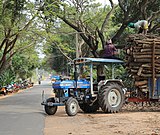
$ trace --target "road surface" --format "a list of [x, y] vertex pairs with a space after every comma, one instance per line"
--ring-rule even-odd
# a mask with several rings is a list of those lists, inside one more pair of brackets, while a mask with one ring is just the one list
[[28, 89], [24, 90], [23, 91], [12, 95], [5, 98], [0, 99], [0, 135], [41, 135], [45, 134], [43, 132], [45, 120], [45, 114], [43, 108], [40, 103], [41, 103], [41, 94], [42, 90], [47, 90], [48, 92], [51, 90], [51, 86], [47, 85], [49, 84], [45, 82], [41, 84], [43, 85], [38, 85]]

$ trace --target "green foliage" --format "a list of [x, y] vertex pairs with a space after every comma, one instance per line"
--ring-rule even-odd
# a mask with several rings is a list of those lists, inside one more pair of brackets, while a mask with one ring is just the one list
[[17, 0], [19, 1], [11, 0], [5, 0], [5, 2], [4, 0], [2, 5], [2, 3], [0, 4], [1, 8], [0, 9], [0, 19], [1, 17], [0, 23], [4, 25], [2, 26], [6, 29], [15, 29], [16, 31], [16, 26], [22, 16], [23, 12], [21, 11], [23, 11], [26, 4], [26, 0]]
[[19, 53], [14, 56], [12, 61], [12, 65], [15, 73], [17, 77], [22, 79], [23, 80], [28, 79], [26, 78], [32, 77], [34, 69], [36, 69], [39, 65], [39, 59], [37, 53], [37, 51], [36, 53], [34, 49], [33, 51], [31, 47], [30, 50], [29, 48], [27, 53], [27, 51], [24, 53], [23, 54]]
[[0, 75], [0, 86], [5, 86], [9, 84], [13, 81], [14, 81], [15, 77], [16, 77], [13, 71], [14, 70], [9, 69], [8, 70], [7, 69], [5, 73], [4, 71], [4, 73]]
[[[88, 0], [84, 1], [83, 6], [81, 5], [76, 5], [76, 3], [71, 4], [69, 5], [65, 3], [61, 2], [61, 3], [57, 2], [54, 4], [55, 1], [47, 1], [43, 13], [44, 17], [45, 15], [46, 28], [47, 34], [49, 37], [49, 39], [47, 38], [46, 46], [44, 48], [45, 53], [46, 53], [48, 58], [46, 58], [47, 62], [54, 70], [63, 71], [66, 66], [67, 62], [65, 56], [64, 58], [64, 54], [68, 56], [72, 59], [76, 58], [75, 57], [76, 43], [76, 38], [75, 40], [76, 35], [76, 31], [66, 24], [59, 19], [57, 19], [58, 16], [65, 17], [72, 23], [76, 25], [80, 18], [81, 19], [82, 19], [85, 25], [88, 25], [89, 31], [87, 32], [90, 32], [94, 34], [95, 32], [96, 27], [100, 25], [100, 21], [97, 20], [102, 20], [102, 16], [104, 18], [106, 10], [110, 8], [109, 5], [105, 11], [102, 11], [104, 10], [97, 8], [101, 5], [96, 3], [92, 3], [90, 2], [95, 2], [94, 0], [90, 1], [86, 1]], [[83, 46], [83, 50], [89, 57], [89, 55], [86, 43]], [[79, 44], [82, 39], [79, 36]], [[91, 34], [86, 32], [86, 36], [90, 36], [88, 35]], [[58, 11], [54, 12], [56, 8]], [[61, 4], [61, 8], [57, 8], [60, 6]], [[62, 51], [64, 53], [61, 55]], [[55, 7], [52, 6], [57, 6]]]
[[[0, 74], [4, 77], [0, 77], [7, 83], [10, 82], [3, 78], [5, 77], [12, 78], [12, 80], [19, 79], [19, 78], [23, 79], [27, 79], [33, 75], [33, 71], [39, 66], [39, 61], [38, 54], [36, 50], [37, 48], [38, 50], [38, 44], [42, 43], [43, 37], [37, 34], [41, 33], [42, 35], [42, 31], [39, 26], [42, 26], [40, 21], [36, 20], [37, 13], [37, 9], [35, 9], [33, 2], [32, 2], [25, 0], [17, 0], [19, 1], [11, 0], [6, 0], [4, 1], [0, 1], [0, 18], [1, 16], [0, 23], [0, 39], [1, 43], [0, 44]], [[11, 70], [13, 72], [11, 72], [7, 70]], [[3, 58], [5, 55], [5, 59]], [[5, 63], [5, 65], [2, 64]]]
[[[59, 72], [67, 72], [68, 56], [70, 59], [74, 59], [76, 54], [75, 52], [76, 48], [76, 32], [78, 32], [81, 37], [77, 38], [80, 44], [82, 42], [82, 38], [87, 43], [83, 43], [83, 50], [87, 55], [82, 56], [90, 56], [90, 52], [93, 50], [87, 50], [95, 47], [93, 43], [98, 42], [98, 50], [103, 48], [102, 44], [100, 37], [98, 37], [97, 29], [100, 30], [107, 14], [108, 14], [112, 7], [108, 6], [102, 7], [100, 4], [95, 2], [95, 0], [85, 0], [81, 3], [78, 1], [45, 0], [41, 0], [39, 7], [31, 2], [24, 0], [6, 0], [4, 1], [0, 1], [0, 40], [1, 42], [5, 39], [8, 32], [10, 31], [8, 38], [10, 42], [16, 37], [14, 36], [10, 38], [12, 34], [19, 35], [14, 46], [12, 51], [17, 53], [12, 59], [12, 64], [14, 71], [12, 70], [13, 76], [19, 77], [25, 79], [31, 76], [34, 69], [39, 66], [38, 63], [39, 62], [37, 53], [35, 50], [38, 48], [43, 46], [43, 51], [46, 55], [45, 59], [42, 62], [40, 66], [48, 70]], [[145, 8], [143, 8], [145, 1], [141, 0], [121, 0], [122, 4], [122, 7], [118, 6], [116, 8], [109, 18], [108, 22], [104, 29], [103, 35], [105, 40], [113, 37], [118, 33], [118, 39], [116, 42], [118, 46], [125, 45], [125, 38], [130, 34], [136, 32], [132, 29], [127, 28], [127, 23], [131, 21], [135, 22], [139, 19], [145, 19], [154, 14], [156, 14], [152, 19], [151, 23], [155, 28], [151, 27], [151, 32], [160, 34], [155, 30], [160, 27], [158, 23], [159, 15], [155, 13], [159, 11], [160, 1], [156, 0], [148, 2]], [[115, 71], [116, 76], [122, 76], [125, 71], [120, 67]], [[111, 76], [111, 67], [108, 67], [107, 75], [110, 79]], [[0, 57], [1, 59], [5, 47], [4, 45], [0, 51]], [[39, 12], [38, 17], [36, 13], [38, 8]], [[11, 53], [9, 53], [5, 56], [9, 57]], [[10, 76], [12, 74], [6, 70], [6, 71]], [[121, 56], [124, 57], [122, 51]], [[142, 11], [146, 9], [146, 12]], [[79, 4], [75, 3], [79, 2]], [[75, 26], [76, 28], [72, 27]]]
[[[48, 1], [48, 2], [44, 11], [44, 16], [46, 16], [48, 25], [47, 30], [52, 31], [56, 38], [53, 38], [52, 42], [48, 42], [49, 46], [46, 50], [47, 50], [48, 55], [51, 54], [46, 60], [52, 60], [53, 69], [58, 70], [62, 67], [62, 71], [64, 66], [66, 68], [64, 61], [64, 57], [62, 57], [60, 51], [55, 51], [59, 47], [64, 51], [62, 52], [68, 55], [66, 56], [75, 56], [74, 51], [75, 49], [74, 36], [66, 35], [61, 34], [64, 33], [69, 33], [68, 29], [73, 28], [79, 32], [81, 30], [86, 34], [82, 35], [85, 36], [87, 43], [86, 45], [91, 45], [89, 43], [89, 39], [86, 37], [93, 37], [96, 39], [95, 33], [97, 28], [100, 29], [105, 18], [111, 9], [112, 8], [108, 6], [100, 8], [98, 4], [93, 3], [89, 0], [85, 0], [83, 4], [82, 3], [76, 4], [77, 1], [68, 1], [64, 3], [63, 1], [59, 2], [58, 0], [55, 4], [55, 1]], [[126, 28], [129, 22], [135, 22], [141, 19], [146, 19], [154, 13], [152, 12], [157, 12], [159, 9], [160, 0], [152, 0], [146, 4], [144, 0], [121, 0], [121, 5], [117, 6], [116, 9], [110, 17], [109, 21], [105, 27], [103, 35], [105, 40], [109, 38], [115, 37], [115, 40], [118, 46], [124, 47], [126, 43], [125, 40], [128, 35], [137, 32], [133, 29]], [[120, 79], [127, 80], [126, 83], [130, 84], [129, 78], [123, 75], [128, 75], [121, 66], [116, 68], [115, 73], [115, 78], [120, 77]], [[107, 67], [107, 73], [108, 78], [111, 78], [112, 67]], [[153, 19], [152, 24], [156, 25], [158, 21], [159, 16], [158, 15]], [[65, 26], [60, 19], [57, 19], [57, 17], [61, 18], [69, 27]], [[98, 46], [101, 50], [102, 47], [100, 43], [100, 38], [97, 38], [99, 42]], [[119, 55], [124, 58], [123, 50]], [[74, 2], [71, 4], [65, 4], [68, 2]], [[153, 28], [152, 32], [157, 33]], [[71, 27], [73, 25], [78, 28]], [[58, 69], [55, 68], [58, 67]], [[59, 34], [57, 35], [54, 34]], [[73, 58], [75, 57], [70, 57]]]
[[[65, 24], [61, 22], [60, 24], [59, 22], [59, 26], [58, 28], [54, 28], [57, 26], [54, 26], [53, 22], [52, 22], [48, 25], [53, 24], [53, 27], [46, 25], [46, 32], [43, 33], [45, 33], [44, 36], [46, 39], [46, 41], [43, 46], [43, 51], [46, 55], [45, 59], [44, 60], [42, 65], [43, 67], [44, 68], [48, 70], [54, 70], [57, 72], [64, 72], [68, 70], [66, 68], [68, 61], [66, 57], [67, 56], [68, 56], [72, 59], [75, 58], [75, 49], [76, 51], [75, 42], [75, 31], [74, 31], [69, 27]], [[48, 65], [49, 67], [47, 68], [46, 66]]]

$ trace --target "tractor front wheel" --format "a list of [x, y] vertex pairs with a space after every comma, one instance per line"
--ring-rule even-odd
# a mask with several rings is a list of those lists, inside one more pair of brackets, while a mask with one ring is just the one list
[[65, 107], [66, 112], [68, 115], [69, 116], [75, 116], [77, 114], [79, 107], [78, 106], [78, 102], [75, 98], [71, 97], [67, 100]]
[[[55, 114], [57, 110], [57, 106], [50, 106], [46, 105], [44, 106], [45, 112], [49, 115], [54, 115]], [[55, 102], [54, 98], [49, 98], [48, 100], [47, 98], [47, 103], [55, 103]]]
[[99, 96], [98, 101], [99, 99], [99, 104], [102, 110], [107, 113], [115, 113], [119, 111], [121, 109], [124, 102], [124, 96], [121, 86], [119, 84], [111, 82], [112, 83], [107, 83], [106, 85], [101, 87], [99, 91]]

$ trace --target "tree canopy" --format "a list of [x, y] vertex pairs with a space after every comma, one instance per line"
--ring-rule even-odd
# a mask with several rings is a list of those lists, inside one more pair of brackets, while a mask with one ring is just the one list
[[[66, 63], [67, 63], [76, 57], [100, 57], [100, 50], [102, 50], [107, 40], [111, 38], [113, 42], [122, 48], [125, 41], [126, 36], [132, 33], [135, 33], [135, 31], [127, 27], [129, 22], [135, 22], [139, 20], [146, 20], [150, 23], [148, 33], [159, 34], [160, 26], [160, 0], [118, 0], [118, 4], [114, 4], [113, 0], [109, 0], [110, 5], [102, 5], [101, 3], [97, 3], [96, 0], [37, 0], [33, 1], [27, 0], [6, 0], [0, 2], [0, 14], [1, 18], [0, 23], [0, 37], [1, 41], [0, 46], [0, 74], [2, 74], [6, 69], [10, 68], [13, 62], [17, 63], [17, 67], [21, 65], [23, 62], [19, 65], [15, 60], [23, 60], [27, 59], [32, 61], [33, 59], [28, 59], [28, 56], [24, 55], [27, 50], [27, 48], [31, 48], [34, 50], [39, 46], [43, 46], [43, 50], [46, 55], [42, 65], [47, 65], [58, 72], [66, 70]], [[27, 68], [29, 70], [38, 65], [35, 61], [35, 63], [25, 62], [30, 63]], [[30, 57], [37, 57], [36, 55], [37, 51], [32, 51], [35, 55]], [[21, 55], [22, 51], [25, 53]], [[21, 68], [23, 69], [23, 65]]]
[[[159, 20], [160, 12], [159, 8], [160, 4], [159, 0], [138, 0], [140, 1], [134, 0], [120, 0], [118, 1], [118, 5], [114, 4], [112, 0], [110, 0], [110, 6], [99, 7], [101, 6], [97, 2], [96, 4], [94, 0], [83, 0], [75, 1], [77, 0], [70, 1], [66, 1], [44, 0], [46, 1], [41, 1], [43, 14], [44, 15], [46, 20], [52, 22], [56, 25], [55, 21], [59, 21], [59, 27], [61, 22], [62, 21], [77, 32], [89, 47], [94, 57], [98, 57], [99, 55], [97, 51], [100, 46], [99, 45], [103, 48], [107, 38], [112, 38], [113, 42], [115, 42], [119, 40], [122, 40], [121, 37], [127, 26], [129, 22], [134, 22], [139, 20], [139, 19], [143, 20], [148, 20], [150, 24], [149, 31], [150, 32], [158, 33], [156, 32], [157, 28], [159, 28]], [[112, 29], [113, 26], [116, 29]], [[113, 30], [111, 33], [111, 29]]]
[[[159, 7], [160, 9], [160, 4], [159, 0], [118, 0], [118, 4], [113, 3], [113, 1], [109, 0], [111, 5], [102, 5], [94, 0], [78, 0], [80, 1], [74, 0], [65, 1], [57, 0], [40, 0], [39, 4], [41, 11], [41, 15], [46, 23], [46, 29], [48, 33], [52, 33], [52, 35], [62, 35], [58, 38], [63, 38], [63, 41], [65, 41], [64, 34], [68, 33], [68, 37], [73, 41], [73, 34], [69, 34], [74, 32], [74, 42], [70, 47], [72, 46], [72, 50], [78, 49], [80, 56], [85, 56], [86, 53], [90, 57], [99, 57], [100, 51], [104, 46], [107, 39], [111, 38], [113, 42], [118, 44], [118, 46], [123, 46], [125, 41], [125, 37], [129, 34], [135, 32], [127, 27], [129, 22], [135, 22], [139, 20], [143, 20], [144, 19], [149, 21], [149, 33], [159, 34], [159, 22], [160, 12]], [[71, 59], [75, 58], [75, 55], [70, 55], [68, 51], [70, 50], [65, 50], [66, 44], [58, 42], [54, 42], [53, 47], [56, 45], [60, 52], [61, 52]], [[78, 47], [77, 45], [78, 42]]]
[[[23, 79], [29, 78], [28, 77], [30, 73], [30, 77], [33, 69], [33, 66], [35, 69], [37, 65], [38, 67], [37, 60], [38, 56], [37, 52], [32, 50], [28, 51], [28, 49], [35, 49], [38, 43], [39, 41], [40, 43], [40, 38], [36, 36], [33, 32], [38, 31], [35, 20], [38, 12], [35, 8], [33, 3], [26, 0], [17, 0], [19, 1], [11, 0], [3, 0], [1, 1], [0, 2], [0, 18], [1, 16], [0, 23], [0, 40], [1, 38], [0, 47], [0, 78], [4, 78], [1, 81], [5, 80], [5, 77], [10, 76], [14, 80], [17, 76]], [[22, 71], [23, 69], [23, 75], [20, 75]], [[24, 74], [25, 71], [28, 72]]]

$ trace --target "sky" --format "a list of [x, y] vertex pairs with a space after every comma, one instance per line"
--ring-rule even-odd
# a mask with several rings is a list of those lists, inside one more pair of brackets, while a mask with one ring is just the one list
[[[107, 5], [105, 4], [109, 5], [110, 5], [110, 4], [109, 0], [95, 0], [98, 2], [102, 3], [103, 5]], [[113, 0], [113, 1], [115, 4], [118, 3], [118, 0]]]

